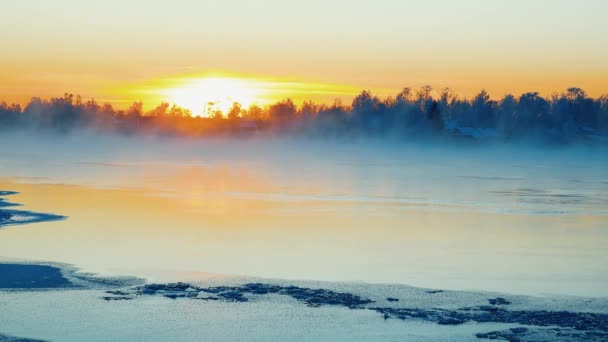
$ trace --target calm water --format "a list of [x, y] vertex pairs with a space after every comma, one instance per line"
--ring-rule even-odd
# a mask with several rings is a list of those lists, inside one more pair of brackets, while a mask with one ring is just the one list
[[9, 200], [24, 204], [26, 209], [69, 216], [68, 220], [7, 228], [0, 231], [0, 257], [65, 262], [93, 272], [147, 276], [153, 280], [206, 272], [292, 279], [397, 283], [436, 288], [488, 290], [529, 294], [553, 293], [592, 296], [608, 296], [608, 150], [584, 147], [566, 149], [472, 146], [451, 147], [381, 142], [321, 142], [285, 141], [197, 142], [160, 140], [75, 137], [58, 139], [22, 137], [12, 137], [0, 146], [0, 190], [19, 191]]

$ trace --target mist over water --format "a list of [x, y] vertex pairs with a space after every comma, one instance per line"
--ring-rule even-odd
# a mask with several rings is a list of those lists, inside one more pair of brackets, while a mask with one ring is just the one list
[[[4, 190], [18, 190], [20, 203], [70, 217], [66, 221], [6, 230], [0, 245], [3, 256], [66, 262], [99, 272], [162, 277], [161, 270], [210, 272], [295, 279], [384, 282], [444, 288], [493, 290], [520, 293], [557, 293], [593, 296], [606, 295], [608, 199], [608, 160], [605, 147], [575, 146], [548, 148], [523, 144], [432, 143], [428, 141], [407, 142], [384, 139], [345, 140], [280, 138], [248, 139], [188, 139], [99, 135], [30, 136], [15, 134], [0, 138], [0, 176]], [[48, 245], [48, 238], [61, 246]]]
[[606, 0], [415, 1], [277, 0], [30, 1], [0, 0], [2, 49], [0, 63], [0, 341], [450, 341], [497, 340], [518, 341], [608, 341], [608, 33]]
[[544, 212], [565, 213], [589, 212], [605, 214], [608, 161], [605, 147], [574, 146], [553, 147], [498, 143], [481, 145], [462, 143], [405, 142], [381, 139], [364, 139], [352, 140], [285, 138], [211, 139], [206, 140], [150, 137], [126, 137], [101, 135], [35, 136], [3, 135], [1, 156], [4, 161], [0, 167], [3, 176], [32, 181], [115, 188], [142, 188], [167, 192], [181, 191], [174, 178], [186, 175], [191, 178], [190, 190], [217, 191], [238, 195], [311, 196], [326, 200], [346, 198], [353, 201], [387, 201], [470, 206], [477, 210], [519, 210], [540, 215]]

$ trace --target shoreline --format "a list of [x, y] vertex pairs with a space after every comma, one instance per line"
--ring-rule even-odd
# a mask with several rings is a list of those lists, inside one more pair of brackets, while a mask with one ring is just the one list
[[38, 293], [50, 296], [59, 291], [68, 296], [75, 291], [96, 294], [87, 300], [117, 305], [123, 302], [129, 302], [133, 305], [144, 305], [150, 297], [166, 305], [205, 305], [210, 302], [220, 305], [253, 305], [261, 303], [272, 306], [286, 301], [295, 307], [319, 309], [330, 308], [342, 309], [343, 315], [353, 310], [375, 313], [385, 320], [426, 323], [432, 326], [458, 326], [476, 323], [480, 328], [488, 324], [504, 324], [517, 325], [506, 329], [487, 331], [481, 328], [474, 336], [479, 339], [517, 339], [521, 340], [552, 339], [565, 336], [571, 341], [608, 339], [608, 299], [574, 298], [543, 298], [513, 295], [417, 288], [404, 285], [400, 286], [357, 284], [325, 283], [325, 287], [314, 286], [315, 282], [299, 282], [266, 279], [262, 282], [253, 282], [248, 278], [237, 278], [220, 283], [214, 280], [210, 283], [202, 278], [199, 282], [149, 283], [137, 278], [107, 278], [79, 272], [74, 266], [45, 263], [12, 263], [0, 262], [0, 295], [16, 296], [21, 298]]

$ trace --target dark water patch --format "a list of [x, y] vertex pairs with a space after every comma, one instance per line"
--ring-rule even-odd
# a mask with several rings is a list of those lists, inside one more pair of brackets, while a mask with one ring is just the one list
[[511, 303], [511, 302], [502, 297], [498, 297], [496, 298], [488, 299], [489, 304], [496, 305], [510, 305]]
[[426, 293], [431, 294], [435, 294], [445, 292], [442, 290], [427, 290]]
[[[222, 286], [203, 288], [184, 283], [172, 283], [168, 284], [150, 284], [139, 287], [135, 289], [135, 295], [161, 295], [165, 297], [174, 299], [179, 298], [193, 298], [210, 300], [215, 299], [233, 302], [245, 302], [249, 301], [246, 295], [258, 295], [275, 294], [289, 296], [311, 307], [318, 307], [326, 305], [331, 305], [342, 306], [354, 309], [373, 302], [372, 300], [366, 299], [354, 294], [338, 292], [325, 289], [313, 289], [294, 286], [285, 286], [257, 283], [251, 283], [240, 286]], [[213, 294], [213, 297], [200, 298], [199, 293]]]
[[54, 288], [63, 288], [76, 287], [62, 273], [59, 268], [45, 265], [21, 264], [0, 263], [0, 289], [31, 289]]
[[356, 308], [373, 302], [372, 300], [363, 298], [357, 295], [346, 293], [333, 291], [325, 289], [313, 289], [294, 286], [283, 286], [255, 283], [250, 283], [234, 289], [241, 292], [252, 294], [276, 294], [289, 296], [312, 307], [317, 307], [325, 305], [333, 305], [342, 306], [350, 308]]
[[59, 215], [17, 210], [0, 210], [0, 228], [13, 225], [22, 225], [34, 223], [53, 221], [64, 220], [68, 217]]
[[109, 301], [119, 301], [132, 300], [134, 297], [130, 295], [130, 293], [120, 290], [110, 290], [105, 293], [111, 295], [112, 296], [106, 296], [100, 297], [104, 300]]
[[391, 319], [389, 318], [404, 320], [416, 319], [434, 322], [441, 325], [457, 325], [462, 324], [468, 321], [465, 315], [456, 311], [441, 309], [429, 309], [407, 308], [396, 308], [376, 307], [372, 307], [371, 310], [381, 313], [385, 319]]
[[10, 207], [21, 206], [21, 204], [9, 202], [2, 198], [0, 198], [0, 208], [5, 208]]
[[[0, 228], [13, 225], [21, 225], [42, 222], [62, 220], [66, 219], [67, 217], [59, 215], [20, 210], [13, 210], [1, 209], [2, 208], [20, 206], [20, 204], [5, 201], [2, 197], [0, 200]], [[0, 196], [5, 196], [17, 194], [17, 192], [9, 191], [0, 191]]]
[[208, 300], [215, 301], [220, 300], [220, 298], [214, 297], [196, 297], [192, 299], [203, 300]]
[[480, 333], [476, 334], [477, 339], [478, 338], [496, 340], [518, 341], [522, 337], [528, 335], [529, 329], [524, 327], [517, 327], [506, 330], [498, 331], [494, 331], [486, 333]]
[[[21, 206], [21, 204], [20, 204], [9, 202], [5, 199], [4, 198], [0, 198], [0, 208], [12, 207], [17, 206]], [[6, 191], [0, 190], [0, 197], [8, 196], [17, 194], [17, 192], [11, 191]], [[1, 217], [0, 219], [1, 221]]]
[[522, 341], [553, 341], [570, 342], [583, 341], [604, 342], [608, 340], [608, 333], [600, 331], [584, 331], [568, 328], [540, 328], [516, 327], [507, 330], [493, 331], [485, 333], [477, 333], [475, 336], [480, 339], [499, 340], [517, 342]]
[[[52, 263], [46, 264], [11, 262], [0, 262], [0, 290], [36, 290], [71, 289], [75, 290], [80, 289], [90, 289], [113, 290], [119, 291], [119, 289], [140, 285], [144, 283], [144, 280], [136, 277], [105, 277], [87, 273], [81, 273], [75, 268], [69, 265], [57, 264]], [[123, 292], [116, 292], [116, 296]]]
[[13, 215], [7, 212], [2, 211], [1, 213], [0, 211], [0, 222], [5, 221], [7, 221], [11, 219]]
[[134, 297], [126, 296], [104, 296], [100, 297], [104, 300], [109, 301], [121, 301], [132, 300], [133, 298]]
[[586, 313], [562, 311], [528, 310], [507, 310], [493, 306], [480, 306], [482, 307], [464, 308], [455, 310], [435, 309], [401, 308], [386, 308], [378, 307], [369, 309], [382, 313], [385, 319], [393, 318], [402, 320], [421, 319], [443, 325], [457, 325], [469, 322], [486, 323], [499, 323], [518, 324], [541, 327], [549, 327], [553, 326], [581, 331], [595, 332], [608, 334], [608, 314]]
[[0, 342], [47, 342], [44, 340], [27, 338], [21, 337], [17, 337], [9, 335], [4, 334], [0, 334]]

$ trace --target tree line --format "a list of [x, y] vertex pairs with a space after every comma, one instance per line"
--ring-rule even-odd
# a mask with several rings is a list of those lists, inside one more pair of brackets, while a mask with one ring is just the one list
[[410, 137], [433, 136], [508, 140], [530, 138], [559, 142], [578, 140], [608, 141], [608, 94], [592, 99], [584, 90], [574, 87], [546, 98], [533, 91], [519, 96], [507, 95], [496, 101], [484, 90], [471, 99], [461, 98], [448, 88], [434, 91], [429, 85], [416, 90], [405, 88], [394, 96], [379, 98], [366, 89], [355, 97], [349, 106], [337, 99], [330, 105], [306, 101], [298, 106], [289, 98], [263, 107], [256, 105], [245, 108], [235, 102], [226, 113], [216, 110], [208, 117], [193, 116], [189, 110], [164, 102], [152, 110], [144, 111], [142, 102], [136, 102], [126, 109], [116, 109], [108, 103], [101, 104], [94, 100], [83, 101], [81, 97], [66, 93], [63, 97], [47, 99], [34, 98], [24, 107], [0, 102], [0, 130], [13, 130], [22, 129], [63, 133], [84, 129], [120, 134], [152, 134], [186, 136], [249, 135], [269, 134], [338, 137], [373, 136]]

